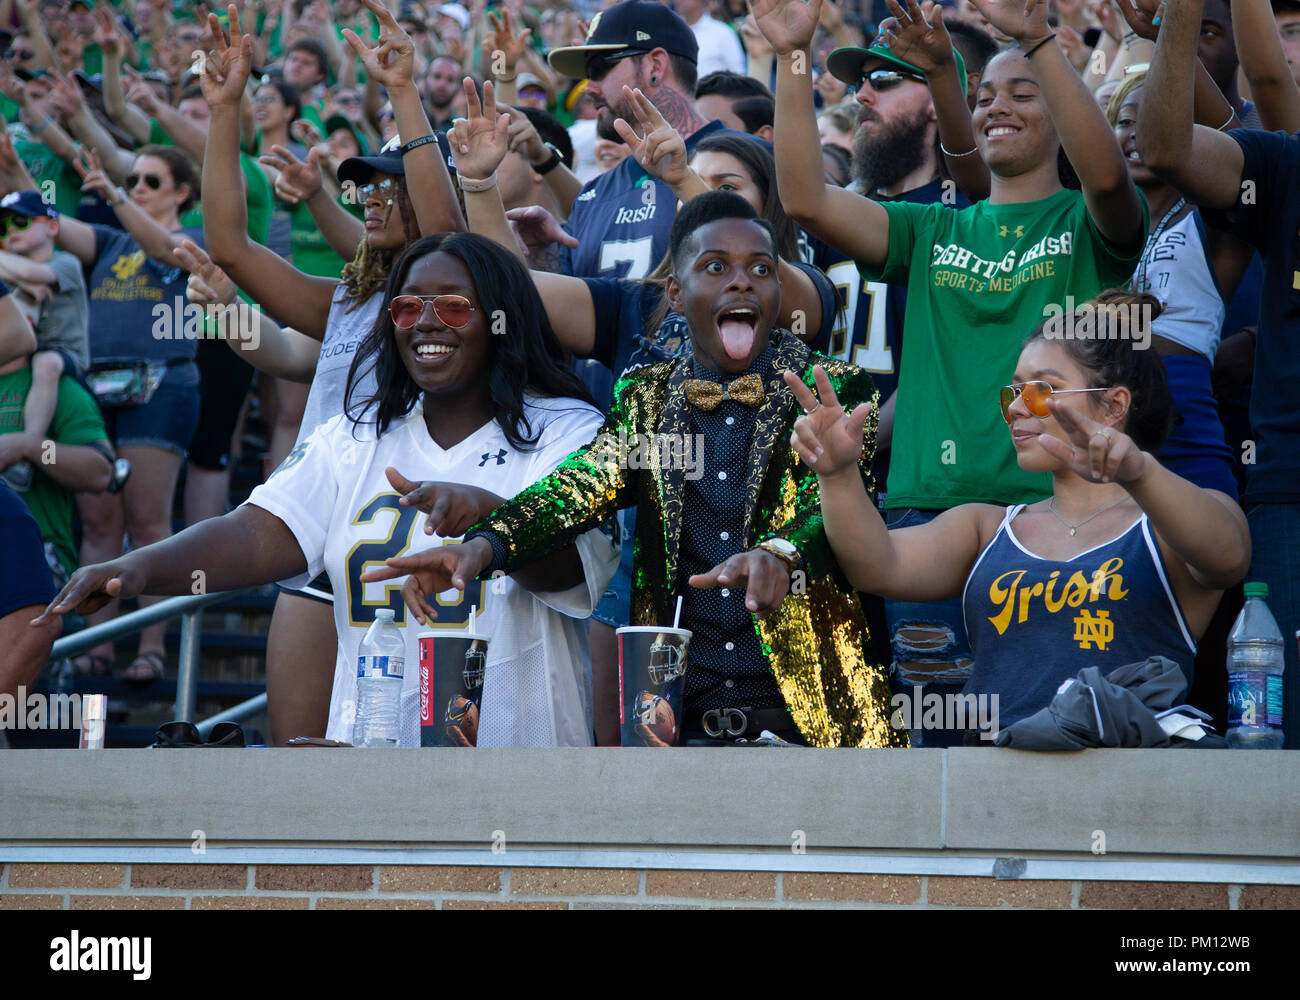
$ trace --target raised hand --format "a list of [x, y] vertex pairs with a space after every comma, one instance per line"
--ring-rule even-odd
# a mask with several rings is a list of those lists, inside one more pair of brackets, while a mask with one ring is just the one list
[[235, 301], [238, 290], [236, 285], [222, 269], [214, 263], [204, 250], [191, 240], [185, 238], [180, 246], [174, 250], [174, 255], [181, 267], [190, 274], [187, 285], [187, 300], [200, 305], [229, 305]]
[[994, 28], [1017, 41], [1036, 41], [1047, 37], [1052, 32], [1047, 23], [1048, 0], [969, 0]]
[[238, 105], [243, 97], [252, 64], [251, 37], [242, 32], [236, 7], [232, 4], [228, 9], [230, 32], [228, 37], [214, 14], [208, 14], [208, 28], [214, 46], [200, 62], [200, 82], [204, 97], [210, 107]]
[[487, 12], [487, 18], [492, 29], [485, 41], [485, 49], [492, 53], [501, 52], [503, 61], [503, 73], [496, 74], [495, 55], [489, 55], [489, 63], [495, 75], [512, 76], [515, 72], [518, 61], [526, 50], [531, 36], [531, 29], [525, 28], [516, 36], [513, 31], [511, 15], [507, 9], [499, 12]]
[[526, 206], [508, 210], [506, 215], [518, 239], [523, 246], [526, 255], [530, 257], [557, 242], [572, 249], [580, 245], [579, 241], [564, 230], [558, 220], [542, 206]]
[[361, 583], [379, 582], [404, 576], [410, 576], [402, 588], [403, 599], [420, 624], [438, 618], [436, 608], [429, 602], [437, 595], [451, 589], [464, 591], [467, 585], [492, 563], [492, 547], [485, 539], [478, 537], [465, 544], [449, 544], [412, 555], [388, 558], [385, 566], [372, 568], [360, 576]]
[[52, 89], [51, 102], [53, 107], [65, 121], [75, 117], [85, 106], [84, 97], [76, 81], [67, 75], [59, 73], [51, 73], [54, 83]]
[[1137, 480], [1147, 470], [1148, 456], [1136, 446], [1129, 436], [1116, 428], [1096, 421], [1057, 398], [1047, 399], [1047, 406], [1069, 439], [1069, 444], [1049, 434], [1039, 434], [1038, 443], [1048, 452], [1065, 463], [1081, 478], [1097, 483], [1113, 482], [1122, 483]]
[[84, 616], [92, 613], [117, 598], [130, 598], [141, 594], [145, 581], [143, 576], [133, 565], [130, 556], [113, 561], [84, 567], [77, 570], [53, 601], [31, 624], [38, 627], [58, 617], [73, 612]]
[[518, 153], [531, 163], [539, 163], [549, 157], [550, 153], [533, 124], [522, 111], [510, 107], [507, 111], [511, 119], [507, 137], [510, 150]]
[[805, 413], [795, 423], [790, 442], [792, 447], [806, 465], [821, 476], [828, 476], [856, 468], [862, 458], [864, 427], [871, 408], [869, 403], [861, 404], [850, 413], [846, 414], [822, 365], [814, 367], [814, 377], [820, 399], [792, 372], [786, 371], [784, 378]]
[[120, 57], [122, 50], [122, 41], [120, 31], [112, 12], [107, 7], [97, 7], [92, 11], [96, 22], [93, 35], [95, 41], [100, 47], [105, 55], [111, 57]]
[[1116, 42], [1120, 42], [1122, 34], [1117, 13], [1112, 0], [1102, 0], [1094, 4], [1092, 10], [1093, 14], [1104, 31]]
[[116, 192], [116, 187], [104, 172], [97, 153], [92, 147], [81, 147], [78, 151], [78, 158], [72, 164], [82, 182], [82, 190], [95, 193], [111, 203]]
[[691, 586], [700, 589], [714, 589], [718, 587], [743, 587], [746, 591], [746, 607], [761, 619], [780, 607], [790, 590], [790, 570], [785, 561], [762, 549], [752, 549], [733, 556], [704, 573], [692, 575], [688, 581]]
[[156, 92], [149, 83], [136, 75], [134, 71], [126, 67], [126, 73], [131, 85], [126, 93], [127, 100], [138, 107], [144, 114], [155, 118], [159, 103]]
[[1158, 34], [1158, 24], [1163, 14], [1164, 0], [1115, 0], [1124, 19], [1135, 33], [1144, 39], [1155, 40]]
[[690, 172], [684, 140], [672, 125], [667, 122], [654, 104], [639, 90], [624, 86], [623, 92], [632, 107], [640, 133], [622, 118], [615, 119], [614, 128], [631, 150], [632, 154], [646, 171], [672, 187], [676, 187], [688, 177]]
[[19, 158], [7, 129], [0, 128], [0, 173], [7, 174], [16, 171], [20, 164]]
[[1082, 72], [1086, 66], [1092, 50], [1086, 43], [1082, 36], [1072, 28], [1066, 25], [1060, 25], [1055, 28], [1057, 40], [1070, 63], [1075, 67], [1076, 71]]
[[752, 15], [748, 15], [740, 24], [739, 32], [748, 56], [752, 60], [762, 59], [772, 54], [773, 50], [770, 44], [759, 30]]
[[823, 0], [748, 0], [751, 13], [759, 30], [778, 55], [787, 55], [797, 50], [808, 48], [818, 27]]
[[319, 162], [319, 154], [316, 145], [310, 149], [306, 161], [300, 159], [286, 147], [273, 144], [271, 153], [259, 156], [259, 162], [276, 170], [278, 174], [275, 183], [275, 194], [284, 202], [295, 203], [309, 199], [319, 191], [323, 183], [323, 177]]
[[488, 514], [495, 505], [490, 499], [491, 495], [484, 490], [456, 483], [406, 480], [394, 467], [387, 467], [385, 472], [390, 484], [403, 495], [398, 502], [402, 506], [413, 506], [426, 514], [425, 534], [435, 534], [443, 537], [458, 537]]
[[456, 120], [448, 135], [448, 141], [458, 174], [471, 179], [487, 179], [496, 170], [509, 150], [509, 136], [510, 116], [504, 113], [498, 114], [493, 83], [489, 81], [483, 84], [483, 100], [481, 104], [471, 78], [466, 77], [464, 81], [468, 117]]
[[380, 0], [361, 0], [364, 6], [374, 14], [380, 26], [380, 34], [374, 46], [369, 46], [350, 28], [343, 29], [343, 36], [362, 62], [367, 75], [388, 88], [413, 85], [414, 43]]
[[885, 0], [892, 15], [880, 24], [881, 44], [886, 45], [894, 55], [915, 66], [928, 76], [939, 69], [953, 63], [953, 49], [951, 39], [942, 18], [942, 7], [931, 1], [919, 6], [915, 0], [906, 0], [906, 8], [895, 0]]

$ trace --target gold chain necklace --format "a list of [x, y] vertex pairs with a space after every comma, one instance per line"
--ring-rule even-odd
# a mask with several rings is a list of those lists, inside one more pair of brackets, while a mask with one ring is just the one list
[[1120, 505], [1130, 499], [1126, 496], [1107, 506], [1100, 509], [1076, 525], [1071, 525], [1060, 515], [1055, 506], [1055, 497], [1049, 499], [1048, 510], [1068, 529], [1071, 536], [1076, 535], [1077, 529], [1101, 514]]

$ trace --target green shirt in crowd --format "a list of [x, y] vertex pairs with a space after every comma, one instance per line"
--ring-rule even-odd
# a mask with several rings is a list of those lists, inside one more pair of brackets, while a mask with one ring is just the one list
[[52, 182], [55, 205], [60, 213], [74, 218], [81, 201], [81, 180], [73, 167], [50, 149], [23, 122], [15, 121], [7, 127], [17, 155], [36, 183], [38, 189], [45, 196], [48, 190], [46, 182]]
[[[40, 463], [35, 463], [36, 473], [31, 487], [23, 496], [38, 525], [43, 542], [53, 544], [60, 560], [69, 575], [77, 569], [77, 552], [73, 541], [72, 520], [74, 509], [74, 492], [61, 485], [44, 472]], [[74, 380], [66, 376], [59, 380], [56, 409], [46, 436], [58, 445], [84, 445], [99, 441], [108, 441], [108, 435], [98, 407], [93, 398]], [[0, 376], [0, 434], [21, 432], [24, 428], [23, 409], [32, 384], [30, 365]]]
[[[273, 194], [271, 185], [261, 167], [255, 159], [241, 152], [240, 165], [246, 182], [247, 230], [250, 239], [261, 244], [266, 244], [271, 219]], [[183, 227], [201, 227], [203, 223], [201, 205], [197, 201], [179, 218]], [[174, 142], [156, 121], [151, 121], [149, 144], [175, 146]]]
[[[1121, 255], [1093, 225], [1081, 191], [1065, 189], [1047, 198], [1027, 203], [991, 204], [984, 200], [959, 211], [940, 204], [882, 203], [890, 222], [888, 258], [881, 269], [859, 268], [864, 278], [908, 287], [903, 354], [891, 451], [886, 507], [945, 509], [973, 501], [1006, 505], [1041, 500], [1052, 493], [1049, 473], [1030, 474], [1020, 469], [999, 404], [999, 388], [1011, 383], [1023, 342], [1047, 316], [1047, 305], [1065, 306], [1067, 295], [1079, 306], [1105, 289], [1127, 285], [1141, 252], [1140, 243], [1129, 256]], [[1144, 234], [1148, 223], [1146, 199], [1141, 197]]]

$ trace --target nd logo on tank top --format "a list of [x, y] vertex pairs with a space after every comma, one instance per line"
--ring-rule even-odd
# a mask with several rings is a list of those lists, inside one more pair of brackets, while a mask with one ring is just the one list
[[998, 635], [1004, 635], [1013, 624], [1027, 624], [1031, 615], [1072, 615], [1073, 637], [1080, 649], [1092, 648], [1104, 651], [1115, 637], [1115, 623], [1106, 604], [1126, 597], [1129, 592], [1123, 583], [1124, 558], [1111, 555], [1085, 575], [1085, 569], [1078, 569], [1066, 578], [1060, 569], [1052, 570], [1043, 580], [1043, 573], [1023, 568], [1004, 572], [992, 580], [988, 589], [988, 601], [999, 610], [988, 619]]

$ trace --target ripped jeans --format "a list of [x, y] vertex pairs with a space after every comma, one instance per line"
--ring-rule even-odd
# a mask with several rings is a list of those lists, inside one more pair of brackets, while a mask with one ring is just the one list
[[[927, 705], [934, 694], [945, 702], [962, 691], [971, 674], [974, 662], [965, 627], [960, 598], [941, 602], [915, 603], [885, 600], [885, 613], [890, 635], [891, 652], [890, 681], [896, 709], [904, 706], [902, 718], [913, 722], [924, 718], [920, 705], [913, 711], [906, 710], [919, 695]], [[963, 745], [964, 733], [944, 728], [937, 720], [907, 730], [912, 747], [944, 747]], [[898, 508], [885, 511], [887, 527], [891, 530], [928, 523], [940, 514], [941, 510]], [[910, 699], [900, 706], [898, 696]]]

